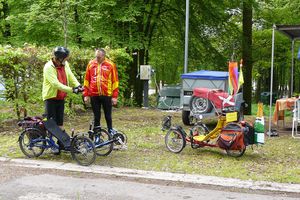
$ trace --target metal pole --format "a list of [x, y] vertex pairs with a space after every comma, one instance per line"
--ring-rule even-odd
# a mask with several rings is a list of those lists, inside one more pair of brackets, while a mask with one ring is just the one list
[[293, 38], [292, 41], [292, 50], [291, 48], [292, 54], [292, 59], [291, 74], [291, 84], [290, 88], [291, 86], [290, 91], [291, 93], [290, 94], [292, 98], [293, 94], [293, 83], [294, 69], [294, 45], [295, 43]]
[[149, 105], [148, 100], [149, 96], [148, 98], [149, 85], [149, 81], [147, 80], [142, 81], [144, 82], [144, 89], [143, 87], [144, 91], [144, 106], [143, 104], [144, 108], [148, 108]]
[[269, 116], [269, 134], [267, 135], [271, 136], [271, 130], [272, 114], [272, 99], [273, 83], [273, 75], [274, 59], [274, 48], [275, 34], [275, 30], [276, 26], [274, 25], [273, 24], [272, 39], [272, 48], [271, 65], [271, 74], [270, 91], [270, 107], [269, 111], [270, 109]]
[[189, 0], [186, 0], [186, 19], [185, 26], [186, 24], [185, 29], [185, 47], [184, 62], [184, 73], [187, 73], [188, 63], [188, 38], [189, 22]]

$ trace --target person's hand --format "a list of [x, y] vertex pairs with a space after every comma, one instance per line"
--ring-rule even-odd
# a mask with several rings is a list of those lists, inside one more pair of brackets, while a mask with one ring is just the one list
[[72, 89], [73, 93], [78, 94], [79, 92], [79, 88], [77, 87], [73, 87]]
[[84, 87], [81, 85], [78, 86], [79, 92], [83, 92], [84, 91]]
[[112, 98], [112, 105], [117, 105], [117, 98]]
[[90, 99], [89, 96], [85, 96], [84, 98], [84, 102], [87, 103], [88, 103]]

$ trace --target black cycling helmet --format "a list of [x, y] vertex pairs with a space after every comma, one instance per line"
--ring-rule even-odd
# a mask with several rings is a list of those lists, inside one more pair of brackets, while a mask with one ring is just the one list
[[59, 46], [54, 49], [54, 54], [55, 58], [56, 58], [61, 61], [65, 59], [65, 58], [69, 56], [70, 51], [66, 48], [61, 46]]

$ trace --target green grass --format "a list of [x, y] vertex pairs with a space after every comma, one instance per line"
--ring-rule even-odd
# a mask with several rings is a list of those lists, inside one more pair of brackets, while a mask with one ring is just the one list
[[[265, 145], [248, 147], [244, 155], [239, 158], [228, 157], [223, 151], [218, 148], [206, 148], [192, 149], [188, 144], [182, 152], [178, 154], [171, 153], [166, 148], [164, 142], [165, 132], [160, 131], [161, 121], [164, 115], [172, 115], [174, 124], [182, 125], [181, 118], [181, 113], [168, 113], [157, 110], [149, 110], [134, 108], [119, 108], [113, 110], [113, 123], [114, 127], [125, 132], [128, 137], [128, 149], [124, 151], [113, 151], [108, 157], [97, 157], [95, 165], [120, 167], [136, 169], [160, 171], [217, 176], [235, 178], [239, 178], [245, 180], [261, 180], [292, 183], [300, 183], [300, 140], [292, 139], [291, 134], [286, 135], [282, 134], [278, 137], [265, 138], [266, 140]], [[20, 130], [12, 126], [0, 131], [0, 156], [4, 156], [14, 158], [24, 158], [24, 155], [20, 152], [17, 141]], [[87, 130], [92, 117], [92, 112], [88, 111], [76, 116], [70, 117], [66, 120], [65, 125], [66, 130], [69, 131], [74, 128], [76, 132], [83, 132]], [[48, 153], [37, 159], [73, 162], [70, 154], [64, 153], [58, 157]], [[209, 119], [205, 122], [212, 124], [217, 121], [214, 119]], [[246, 119], [252, 120], [255, 118], [247, 115]], [[104, 119], [102, 119], [102, 125], [106, 126]], [[184, 126], [187, 131], [189, 127]]]

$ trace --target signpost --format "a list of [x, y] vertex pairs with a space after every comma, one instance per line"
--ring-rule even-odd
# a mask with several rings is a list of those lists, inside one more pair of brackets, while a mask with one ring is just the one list
[[143, 97], [144, 95], [143, 106], [144, 108], [148, 108], [149, 104], [148, 97], [149, 85], [149, 81], [151, 78], [151, 66], [149, 65], [140, 65], [140, 79], [143, 80], [143, 85], [144, 85], [143, 89], [144, 93]]

